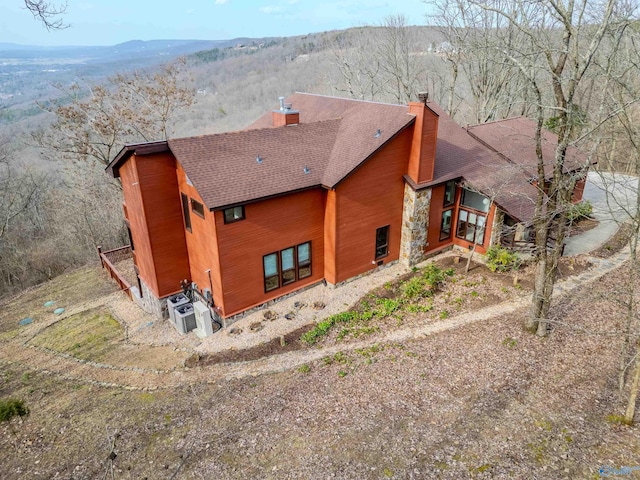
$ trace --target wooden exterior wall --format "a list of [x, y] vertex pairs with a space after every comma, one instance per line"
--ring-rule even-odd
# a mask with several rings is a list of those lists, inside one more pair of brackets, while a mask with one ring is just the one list
[[[324, 212], [326, 191], [318, 187], [314, 189], [252, 203], [245, 205], [245, 219], [228, 224], [224, 224], [224, 215], [222, 211], [215, 211], [215, 226], [220, 254], [220, 272], [223, 296], [221, 307], [223, 316], [230, 316], [324, 279]], [[265, 293], [264, 282], [263, 256], [296, 245], [311, 241], [311, 276]]]
[[581, 202], [583, 198], [583, 194], [586, 182], [586, 178], [576, 182], [576, 183], [572, 196], [572, 201], [573, 203], [577, 203]]
[[179, 281], [189, 275], [189, 264], [182, 221], [174, 157], [168, 153], [146, 155], [133, 155], [120, 169], [123, 190], [134, 244], [135, 260], [140, 277], [153, 293], [160, 298], [180, 291]]
[[433, 178], [434, 173], [436, 149], [438, 125], [438, 116], [422, 102], [409, 102], [409, 113], [414, 114], [416, 118], [414, 126], [415, 135], [413, 136], [408, 167], [406, 172], [416, 184], [430, 182]]
[[[187, 177], [182, 167], [177, 163], [177, 175], [179, 192], [185, 194], [189, 200], [189, 208], [191, 223], [191, 232], [187, 231], [183, 221], [180, 223], [185, 234], [189, 260], [190, 274], [187, 278], [196, 284], [200, 290], [211, 289], [215, 307], [221, 307], [223, 300], [223, 288], [220, 268], [219, 253], [214, 213], [209, 210], [195, 188], [187, 182]], [[204, 219], [192, 211], [191, 200], [195, 200], [204, 206]], [[178, 203], [182, 209], [182, 200], [179, 194]], [[211, 280], [207, 271], [210, 270]]]
[[381, 260], [385, 263], [399, 259], [404, 189], [403, 175], [407, 172], [409, 154], [411, 147], [413, 129], [406, 129], [400, 133], [358, 169], [338, 185], [335, 192], [335, 204], [327, 215], [335, 215], [335, 246], [334, 259], [328, 259], [328, 265], [335, 265], [335, 282], [330, 276], [326, 279], [332, 283], [338, 283], [376, 267], [375, 252], [376, 232], [377, 228], [389, 225], [389, 255]]

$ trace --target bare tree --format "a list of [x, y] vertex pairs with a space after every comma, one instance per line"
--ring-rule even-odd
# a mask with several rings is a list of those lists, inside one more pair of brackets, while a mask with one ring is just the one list
[[439, 72], [433, 72], [429, 75], [426, 68], [424, 47], [419, 40], [418, 29], [407, 25], [407, 19], [401, 15], [387, 17], [381, 26], [362, 28], [335, 36], [329, 45], [333, 58], [333, 62], [340, 76], [339, 82], [333, 82], [336, 90], [346, 92], [353, 98], [382, 101], [392, 101], [399, 104], [405, 104], [414, 98], [417, 92], [425, 87], [434, 78], [439, 76]]
[[393, 15], [385, 18], [382, 27], [375, 30], [376, 34], [376, 42], [375, 55], [380, 63], [380, 68], [383, 74], [383, 85], [398, 104], [404, 104], [414, 99], [424, 80], [424, 69], [422, 64], [413, 53], [417, 43], [414, 31], [408, 26], [406, 17], [402, 15]]
[[375, 47], [375, 42], [370, 29], [366, 28], [360, 28], [350, 32], [343, 32], [333, 37], [328, 43], [328, 48], [333, 58], [333, 62], [341, 78], [341, 82], [333, 82], [338, 91], [346, 92], [352, 98], [363, 100], [373, 100], [377, 98], [382, 90], [380, 78], [380, 60], [374, 55]]
[[[631, 12], [625, 10], [621, 1], [611, 0], [595, 3], [570, 0], [550, 0], [543, 2], [524, 0], [493, 0], [484, 2], [470, 1], [476, 8], [501, 16], [524, 40], [507, 48], [498, 44], [493, 48], [519, 70], [533, 94], [532, 102], [536, 121], [537, 181], [538, 193], [534, 215], [536, 271], [532, 309], [525, 323], [526, 328], [546, 336], [551, 297], [564, 241], [568, 207], [575, 184], [584, 174], [569, 175], [565, 166], [568, 148], [577, 142], [576, 133], [580, 125], [578, 97], [583, 82], [595, 68], [596, 60], [603, 38], [613, 31], [626, 27], [631, 19]], [[556, 120], [557, 143], [553, 158], [543, 158], [542, 131], [547, 111], [551, 111]], [[552, 92], [549, 103], [545, 103], [545, 92]], [[550, 238], [555, 238], [551, 250], [546, 247]], [[587, 168], [590, 161], [581, 167]]]
[[44, 0], [24, 0], [25, 8], [31, 12], [36, 20], [40, 21], [47, 30], [58, 30], [67, 28], [69, 25], [64, 23], [61, 17], [66, 11], [67, 7], [67, 3], [58, 5]]
[[64, 94], [64, 100], [56, 107], [43, 106], [44, 109], [54, 114], [56, 118], [53, 124], [46, 130], [38, 132], [34, 135], [37, 145], [41, 147], [44, 153], [74, 161], [95, 162], [106, 167], [126, 142], [164, 140], [169, 136], [172, 122], [178, 110], [189, 106], [193, 100], [193, 90], [186, 84], [183, 69], [184, 62], [165, 65], [155, 73], [137, 72], [129, 76], [117, 75], [109, 79], [109, 84], [90, 87], [88, 96], [77, 83], [68, 88], [58, 87]]
[[505, 118], [514, 114], [523, 114], [527, 112], [526, 94], [527, 90], [525, 82], [516, 66], [502, 53], [502, 49], [510, 50], [522, 41], [522, 34], [510, 24], [504, 17], [493, 11], [487, 10], [462, 0], [425, 0], [425, 3], [431, 6], [434, 13], [430, 17], [447, 41], [440, 47], [440, 53], [448, 62], [452, 70], [453, 81], [450, 86], [448, 105], [449, 115], [453, 114], [453, 104], [456, 94], [455, 89], [457, 80], [464, 83], [458, 85], [458, 89], [468, 89], [470, 94], [467, 103], [472, 113], [463, 120], [474, 123], [480, 123]]

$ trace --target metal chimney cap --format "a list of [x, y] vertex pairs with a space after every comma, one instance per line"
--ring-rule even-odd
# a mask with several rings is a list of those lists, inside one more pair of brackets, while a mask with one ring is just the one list
[[285, 98], [281, 96], [279, 97], [280, 109], [280, 110], [284, 111], [285, 109], [285, 104], [284, 102]]

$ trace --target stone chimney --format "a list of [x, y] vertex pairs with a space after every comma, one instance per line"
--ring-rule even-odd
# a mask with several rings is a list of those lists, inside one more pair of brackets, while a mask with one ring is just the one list
[[419, 102], [409, 102], [409, 113], [415, 115], [416, 119], [414, 125], [413, 137], [408, 169], [408, 175], [415, 183], [420, 184], [432, 181], [434, 174], [436, 147], [438, 124], [438, 116], [427, 106], [428, 100], [428, 93], [418, 93]]
[[275, 127], [291, 125], [295, 125], [299, 124], [299, 111], [293, 110], [291, 104], [284, 104], [284, 97], [279, 97], [280, 109], [272, 111], [273, 126]]

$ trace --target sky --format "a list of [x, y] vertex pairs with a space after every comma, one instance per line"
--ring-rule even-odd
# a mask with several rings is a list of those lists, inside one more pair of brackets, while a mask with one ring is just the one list
[[[24, 0], [0, 0], [0, 42], [45, 46], [64, 45], [113, 45], [131, 40], [176, 39], [220, 40], [241, 37], [291, 36], [357, 26], [380, 24], [387, 15], [404, 14], [409, 24], [421, 25], [426, 23], [425, 14], [429, 8], [420, 0], [374, 0], [366, 1], [344, 0], [95, 0], [67, 0], [67, 9], [63, 20], [71, 26], [65, 30], [47, 31], [24, 7]], [[61, 5], [65, 0], [50, 0], [54, 4]]]

